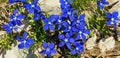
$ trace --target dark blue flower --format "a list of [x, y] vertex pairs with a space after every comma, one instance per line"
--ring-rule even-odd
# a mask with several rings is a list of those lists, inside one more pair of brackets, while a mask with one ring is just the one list
[[98, 3], [97, 4], [100, 9], [104, 9], [104, 5], [106, 5], [110, 3], [105, 0], [100, 0], [96, 2]]
[[75, 55], [76, 54], [81, 54], [79, 53], [84, 52], [84, 43], [82, 42], [78, 43], [80, 42], [75, 42], [74, 45], [75, 47], [72, 51], [71, 49], [71, 54]]
[[[77, 36], [76, 36], [76, 40], [82, 39], [84, 41], [86, 40], [86, 35], [89, 34], [90, 32], [89, 30], [84, 29], [83, 27], [85, 26], [82, 27], [81, 25], [82, 28], [79, 28], [78, 34], [76, 34]], [[83, 29], [82, 28], [83, 28]]]
[[13, 30], [17, 30], [17, 29], [11, 22], [9, 23], [4, 25], [1, 27], [5, 29], [7, 33], [11, 33]]
[[16, 2], [26, 2], [26, 0], [10, 0], [8, 1], [10, 5], [11, 4], [12, 4]]
[[43, 20], [45, 24], [43, 28], [44, 30], [48, 30], [49, 29], [53, 31], [55, 30], [54, 24], [55, 25], [59, 17], [56, 15], [51, 15], [47, 20], [47, 18]]
[[86, 23], [84, 19], [85, 18], [85, 14], [81, 14], [80, 17], [78, 17], [76, 16], [75, 20], [71, 23], [77, 27], [77, 28], [81, 28], [84, 29], [85, 27]]
[[30, 14], [34, 13], [35, 10], [40, 11], [40, 8], [37, 4], [38, 0], [33, 0], [35, 1], [30, 4], [24, 4], [24, 7], [28, 9], [28, 11]]
[[34, 14], [33, 20], [34, 18], [34, 20], [45, 19], [45, 17], [42, 12], [39, 12], [35, 11]]
[[29, 48], [31, 44], [34, 44], [34, 40], [30, 38], [26, 37], [28, 36], [28, 33], [26, 32], [24, 32], [23, 37], [17, 36], [17, 39], [20, 43], [18, 46], [19, 49], [28, 48]]
[[44, 50], [41, 51], [40, 54], [46, 54], [46, 58], [50, 58], [51, 54], [55, 54], [56, 53], [56, 49], [55, 51], [54, 46], [55, 46], [53, 42], [49, 44], [48, 45], [45, 41], [42, 46], [43, 46]]
[[71, 49], [71, 43], [74, 43], [74, 39], [72, 38], [71, 37], [69, 33], [64, 34], [66, 35], [60, 34], [58, 35], [59, 39], [63, 40], [59, 43], [59, 47], [64, 47], [62, 46], [66, 45], [68, 49]]
[[14, 10], [13, 14], [10, 15], [10, 23], [11, 21], [13, 25], [19, 25], [20, 27], [22, 19], [24, 19], [26, 17], [22, 14], [16, 14], [18, 13], [18, 9], [17, 9], [15, 10]]
[[110, 20], [107, 20], [106, 25], [108, 25], [108, 26], [112, 24], [113, 26], [114, 24], [114, 29], [117, 25], [117, 22], [120, 21], [120, 19], [118, 17], [119, 13], [118, 15], [118, 12], [113, 12], [112, 14], [110, 13], [106, 13], [106, 17]]

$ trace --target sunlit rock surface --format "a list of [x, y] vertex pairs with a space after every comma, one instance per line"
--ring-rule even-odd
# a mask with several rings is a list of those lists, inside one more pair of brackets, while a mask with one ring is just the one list
[[43, 11], [49, 14], [55, 14], [59, 15], [61, 13], [59, 0], [39, 0], [39, 3], [38, 3], [40, 6], [42, 11]]

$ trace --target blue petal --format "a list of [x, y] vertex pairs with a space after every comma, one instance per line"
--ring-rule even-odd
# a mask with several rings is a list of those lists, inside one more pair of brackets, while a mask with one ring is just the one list
[[86, 36], [83, 34], [82, 33], [82, 38], [83, 42], [86, 40]]
[[54, 48], [54, 43], [53, 42], [49, 44], [49, 48], [52, 49]]
[[27, 41], [28, 44], [34, 44], [34, 40], [30, 38], [28, 38]]
[[90, 34], [90, 31], [88, 30], [84, 30], [85, 35], [86, 34]]
[[75, 41], [72, 37], [71, 39], [70, 37], [69, 42], [74, 43]]
[[111, 25], [111, 21], [107, 21], [106, 24], [107, 26]]
[[49, 26], [48, 24], [45, 24], [43, 28], [44, 30], [48, 30]]
[[42, 51], [38, 53], [42, 54], [46, 54], [46, 51], [44, 50], [43, 49]]
[[26, 43], [24, 43], [24, 48], [30, 48], [30, 45]]
[[24, 8], [30, 9], [28, 8], [30, 8], [30, 4], [24, 4]]
[[34, 13], [34, 9], [30, 8], [28, 10], [30, 14]]
[[70, 38], [70, 37], [69, 33], [66, 33], [65, 37], [66, 35], [66, 38]]
[[23, 41], [23, 39], [19, 36], [16, 37], [19, 42]]
[[77, 52], [75, 49], [71, 51], [71, 54], [75, 55]]
[[112, 15], [113, 17], [117, 17], [118, 16], [118, 12], [113, 12]]
[[43, 48], [47, 48], [48, 46], [49, 45], [45, 42], [42, 44]]
[[22, 19], [26, 18], [25, 17], [24, 15], [20, 14], [17, 16], [17, 18]]
[[51, 54], [55, 54], [56, 52], [56, 50], [54, 48], [52, 51], [51, 49]]
[[106, 13], [106, 17], [108, 18], [112, 18], [112, 15], [110, 13]]
[[19, 50], [20, 49], [24, 48], [24, 44], [22, 43], [18, 45]]
[[47, 19], [42, 20], [45, 22], [43, 23], [48, 23], [50, 21]]
[[70, 20], [73, 21], [74, 19], [74, 17], [73, 16], [69, 16]]
[[40, 11], [40, 7], [39, 6], [35, 6], [34, 8], [39, 11]]
[[66, 43], [67, 48], [71, 50], [71, 46], [70, 43]]
[[27, 39], [28, 33], [26, 32], [24, 32], [23, 37], [25, 39]]
[[13, 13], [14, 15], [18, 13], [18, 9], [15, 9]]
[[79, 19], [80, 21], [84, 20], [85, 16], [85, 14], [81, 14]]
[[59, 45], [59, 47], [62, 47], [66, 44], [64, 42], [60, 42]]
[[22, 2], [26, 2], [26, 0], [19, 0]]
[[33, 4], [34, 3], [35, 5], [38, 1], [39, 0], [34, 0]]
[[59, 34], [58, 37], [60, 39], [64, 39], [65, 38], [63, 34]]
[[61, 29], [62, 25], [60, 24], [58, 24], [58, 30]]
[[55, 29], [53, 25], [49, 24], [49, 26], [50, 30], [54, 31]]

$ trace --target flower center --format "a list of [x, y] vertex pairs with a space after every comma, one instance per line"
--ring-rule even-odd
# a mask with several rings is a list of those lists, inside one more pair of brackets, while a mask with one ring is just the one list
[[69, 12], [66, 14], [70, 15], [72, 13]]
[[66, 42], [68, 42], [68, 39], [63, 40]]
[[48, 48], [45, 50], [48, 52], [51, 50]]
[[51, 24], [51, 22], [48, 22], [48, 24]]
[[82, 34], [82, 31], [79, 31], [79, 34]]
[[79, 50], [78, 46], [77, 48], [76, 46], [76, 50]]
[[69, 29], [71, 29], [71, 26], [69, 26]]
[[114, 21], [114, 18], [111, 18], [111, 21]]
[[31, 7], [35, 7], [35, 5], [31, 5]]
[[12, 26], [10, 26], [10, 29], [12, 29]]
[[26, 40], [24, 40], [23, 43], [26, 43]]
[[12, 19], [16, 20], [18, 18], [15, 17]]
[[59, 23], [61, 23], [61, 20], [58, 20]]
[[77, 23], [80, 23], [80, 20], [77, 20]]
[[100, 3], [100, 5], [103, 5], [103, 3]]

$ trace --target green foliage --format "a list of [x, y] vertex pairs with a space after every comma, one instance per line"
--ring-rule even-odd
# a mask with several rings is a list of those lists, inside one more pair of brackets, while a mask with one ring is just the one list
[[0, 39], [0, 48], [5, 49], [3, 50], [10, 49], [11, 48], [11, 44], [15, 41], [13, 37], [13, 35], [6, 34], [5, 33], [4, 38]]
[[95, 7], [94, 3], [95, 5], [97, 0], [72, 0], [74, 1], [73, 8], [79, 10], [79, 12], [81, 12], [85, 10], [88, 10], [89, 8], [89, 10], [93, 8], [94, 5]]

